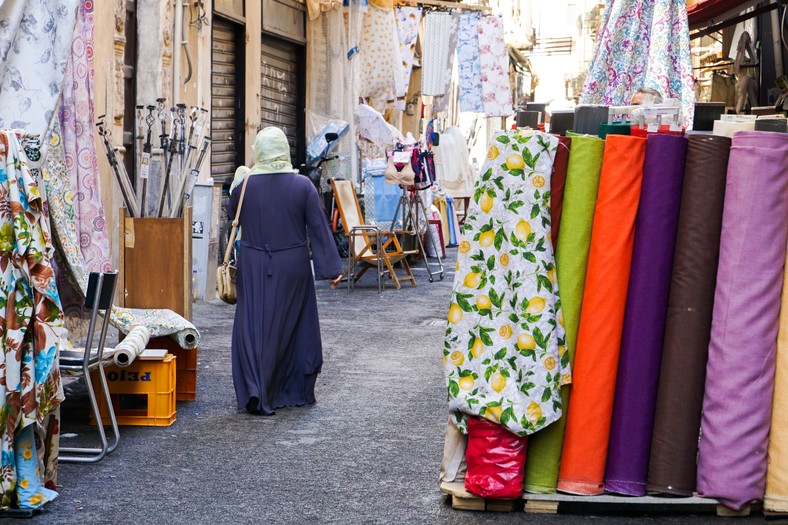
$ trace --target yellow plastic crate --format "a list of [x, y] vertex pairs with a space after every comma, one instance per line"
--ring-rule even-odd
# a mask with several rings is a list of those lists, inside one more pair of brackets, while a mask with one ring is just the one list
[[[105, 368], [106, 375], [115, 414], [119, 425], [132, 426], [170, 426], [176, 419], [176, 357], [168, 353], [163, 361], [135, 360], [128, 368], [119, 368], [113, 365]], [[101, 417], [104, 425], [110, 425], [105, 398], [101, 395], [98, 376], [93, 372], [92, 381], [98, 400]]]

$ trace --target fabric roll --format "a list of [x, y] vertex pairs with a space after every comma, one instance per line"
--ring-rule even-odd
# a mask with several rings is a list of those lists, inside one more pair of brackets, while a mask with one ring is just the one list
[[198, 347], [200, 340], [200, 334], [193, 324], [175, 312], [163, 309], [138, 309], [113, 307], [111, 312], [110, 323], [124, 334], [130, 333], [132, 329], [138, 326], [146, 327], [151, 337], [169, 336], [173, 339], [184, 349], [190, 350]]
[[609, 135], [630, 135], [631, 123], [627, 122], [621, 123], [611, 123], [613, 124], [604, 123], [600, 124], [599, 138], [605, 139]]
[[504, 37], [503, 20], [498, 16], [484, 16], [479, 20], [478, 31], [480, 51], [480, 63], [482, 74], [482, 85], [484, 100], [484, 112], [487, 117], [509, 117], [513, 112], [511, 90], [509, 82], [509, 62], [508, 53]]
[[113, 355], [114, 364], [122, 368], [130, 366], [135, 359], [144, 351], [150, 339], [150, 335], [147, 329], [142, 326], [137, 326], [130, 331], [123, 340], [115, 348]]
[[761, 131], [780, 132], [784, 133], [788, 131], [788, 125], [787, 127], [788, 120], [783, 118], [778, 119], [776, 118], [764, 118], [755, 120], [754, 129], [756, 131]]
[[686, 156], [687, 139], [669, 135], [652, 135], [647, 140], [647, 150], [643, 172], [643, 182], [636, 224], [636, 231], [627, 299], [605, 481], [605, 491], [634, 496], [645, 496], [649, 458], [665, 326]]
[[553, 246], [557, 246], [558, 235], [559, 233], [567, 173], [571, 141], [570, 137], [559, 137], [559, 144], [557, 149], [551, 177], [551, 221], [552, 227], [551, 238]]
[[[568, 163], [561, 218], [562, 233], [556, 245], [556, 263], [566, 337], [565, 351], [569, 354], [570, 365], [574, 359], [591, 237], [594, 214], [605, 142], [597, 137], [572, 135], [571, 152]], [[566, 386], [561, 389], [562, 404], [564, 414], [558, 421], [532, 436], [529, 443], [526, 465], [525, 490], [529, 492], [542, 493], [555, 493], [558, 477], [559, 467], [571, 387]]]
[[607, 122], [609, 110], [608, 106], [586, 105], [582, 105], [575, 108], [574, 127], [574, 131], [579, 134], [600, 135], [600, 128], [602, 124]]
[[775, 382], [770, 435], [769, 440], [767, 478], [763, 510], [776, 513], [788, 513], [788, 264], [786, 264], [784, 278], [776, 358]]
[[718, 120], [714, 122], [713, 129], [713, 134], [716, 135], [732, 138], [737, 131], [750, 131], [754, 130], [755, 124], [755, 120], [743, 122], [725, 121]]
[[422, 49], [430, 51], [422, 54], [422, 96], [444, 96], [451, 79], [451, 66], [455, 49], [451, 42], [456, 42], [456, 38], [458, 19], [448, 12], [430, 12], [425, 15], [423, 34], [423, 44]]
[[558, 491], [581, 494], [599, 494], [603, 492], [603, 483], [627, 293], [634, 241], [635, 223], [640, 195], [646, 144], [646, 139], [615, 135], [607, 138], [605, 148], [595, 211], [576, 349], [572, 401], [569, 406], [559, 474]]
[[730, 138], [708, 135], [689, 136], [667, 315], [648, 474], [648, 491], [681, 496], [692, 496], [696, 485], [696, 461], [706, 367], [711, 326], [728, 158], [731, 142]]
[[749, 502], [763, 498], [766, 478], [766, 459], [775, 369], [775, 353], [779, 322], [780, 297], [788, 236], [788, 134], [765, 132], [739, 132], [734, 135], [729, 159], [712, 327], [704, 395], [698, 465], [698, 495], [715, 498], [727, 506], [738, 509]]
[[459, 24], [457, 44], [458, 66], [458, 90], [460, 111], [482, 112], [484, 109], [478, 28], [480, 13], [476, 12], [459, 14]]

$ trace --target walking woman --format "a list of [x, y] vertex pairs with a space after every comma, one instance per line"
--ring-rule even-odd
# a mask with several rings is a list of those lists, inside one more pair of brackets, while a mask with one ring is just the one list
[[[342, 265], [325, 215], [316, 190], [308, 178], [293, 172], [288, 141], [279, 128], [269, 127], [258, 132], [253, 148], [255, 163], [251, 170], [239, 168], [240, 175], [247, 179], [239, 222], [243, 230], [237, 260], [237, 303], [232, 340], [232, 369], [238, 407], [254, 414], [272, 415], [277, 408], [315, 404], [315, 381], [322, 365], [322, 348], [314, 279], [331, 279], [334, 287], [341, 279]], [[231, 192], [228, 215], [234, 218], [244, 186], [241, 182]], [[309, 246], [313, 254], [314, 276], [310, 262]]]

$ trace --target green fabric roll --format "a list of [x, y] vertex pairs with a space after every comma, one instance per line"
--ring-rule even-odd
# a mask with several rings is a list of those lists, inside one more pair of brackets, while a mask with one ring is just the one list
[[622, 123], [614, 123], [610, 124], [604, 123], [600, 125], [600, 132], [599, 134], [600, 138], [605, 139], [607, 135], [630, 135], [631, 123], [629, 122], [624, 122]]
[[[572, 137], [572, 148], [569, 159], [560, 229], [556, 250], [557, 275], [570, 361], [573, 362], [579, 323], [594, 214], [605, 142], [597, 137], [567, 133]], [[561, 389], [563, 415], [558, 421], [529, 437], [525, 475], [525, 491], [536, 493], [553, 493], [556, 489], [569, 397], [569, 384]]]

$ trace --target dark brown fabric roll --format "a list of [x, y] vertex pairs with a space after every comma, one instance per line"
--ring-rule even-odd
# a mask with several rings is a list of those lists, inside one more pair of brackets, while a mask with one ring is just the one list
[[696, 487], [696, 461], [715, 289], [727, 168], [731, 138], [710, 135], [693, 135], [689, 137], [677, 240], [674, 258], [666, 328], [658, 391], [656, 414], [649, 464], [648, 491], [685, 496], [691, 496]]
[[559, 144], [556, 152], [551, 179], [551, 222], [552, 226], [551, 239], [554, 247], [556, 247], [559, 233], [560, 221], [563, 205], [564, 188], [566, 183], [569, 155], [571, 143], [571, 137], [559, 136]]

